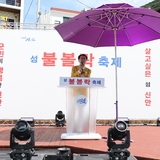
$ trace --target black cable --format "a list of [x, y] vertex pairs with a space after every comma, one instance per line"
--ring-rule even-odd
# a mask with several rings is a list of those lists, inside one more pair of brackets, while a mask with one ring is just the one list
[[78, 0], [77, 1], [82, 4], [91, 9], [93, 8], [89, 6]]
[[26, 14], [24, 18], [24, 23], [25, 21], [25, 20], [28, 14], [33, 2], [33, 0], [32, 0], [28, 9]]

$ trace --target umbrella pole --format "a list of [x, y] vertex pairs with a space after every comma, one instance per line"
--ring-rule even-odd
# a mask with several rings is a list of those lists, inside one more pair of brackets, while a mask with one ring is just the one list
[[114, 28], [114, 37], [115, 51], [115, 83], [116, 97], [116, 103], [115, 101], [116, 109], [116, 121], [118, 121], [118, 80], [117, 76], [118, 78], [117, 73], [117, 41], [116, 32], [116, 28]]

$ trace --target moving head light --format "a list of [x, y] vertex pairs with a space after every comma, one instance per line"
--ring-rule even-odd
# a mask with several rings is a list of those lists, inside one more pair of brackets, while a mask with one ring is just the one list
[[[111, 160], [128, 160], [126, 159], [130, 156], [130, 152], [126, 149], [129, 148], [130, 144], [130, 132], [127, 125], [124, 121], [117, 121], [114, 125], [113, 127], [108, 129], [108, 136], [107, 143], [109, 150], [108, 148], [108, 153], [110, 157]], [[119, 143], [115, 143], [118, 141], [119, 141]]]
[[[113, 127], [108, 129], [108, 137], [107, 144], [109, 148], [115, 149], [119, 148], [123, 149], [125, 148], [129, 148], [130, 144], [130, 132], [127, 125], [124, 121], [117, 121], [114, 125]], [[122, 143], [118, 143], [114, 142], [117, 140], [122, 141]]]
[[10, 148], [13, 150], [8, 154], [10, 154], [10, 158], [14, 159], [12, 160], [17, 160], [27, 158], [27, 160], [30, 160], [31, 158], [34, 154], [35, 153], [33, 147], [34, 149], [35, 144], [34, 135], [34, 130], [29, 124], [29, 123], [23, 120], [19, 120], [16, 124], [14, 128], [13, 127], [10, 133]]
[[20, 140], [28, 140], [31, 136], [31, 130], [30, 126], [26, 121], [22, 120], [20, 122], [19, 120], [15, 126], [16, 127], [12, 129], [12, 132], [17, 139]]
[[58, 127], [63, 127], [65, 124], [65, 115], [62, 111], [58, 111], [56, 115], [55, 116], [55, 120], [57, 128]]

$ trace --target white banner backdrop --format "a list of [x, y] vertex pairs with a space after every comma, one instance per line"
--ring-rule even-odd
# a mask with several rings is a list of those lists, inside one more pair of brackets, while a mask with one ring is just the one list
[[[56, 31], [20, 30], [0, 30], [0, 113], [0, 119], [17, 119], [21, 117], [33, 117], [36, 119], [54, 119], [58, 110], [62, 110], [66, 114], [66, 95], [65, 88], [59, 88], [59, 77], [69, 77], [71, 73], [71, 66], [78, 64], [77, 56], [82, 53], [88, 54], [89, 60], [87, 65], [92, 71], [91, 77], [98, 78], [105, 78], [105, 84], [106, 88], [100, 89], [98, 91], [97, 119], [115, 119], [116, 115], [115, 98], [115, 70], [114, 47], [91, 48], [87, 46], [64, 42]], [[130, 119], [157, 119], [160, 115], [160, 103], [159, 99], [160, 81], [160, 64], [159, 60], [160, 56], [160, 40], [158, 40], [130, 47], [117, 47], [118, 57], [117, 65], [118, 69], [118, 85], [119, 117], [127, 117]], [[92, 58], [89, 56], [93, 56], [92, 64], [89, 64]]]

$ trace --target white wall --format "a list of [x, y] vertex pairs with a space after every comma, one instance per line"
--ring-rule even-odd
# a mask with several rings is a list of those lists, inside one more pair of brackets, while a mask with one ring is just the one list
[[[114, 58], [114, 47], [110, 47], [94, 48], [77, 44], [64, 42], [56, 31], [20, 30], [0, 30], [0, 43], [4, 43], [4, 51], [3, 64], [0, 63], [0, 67], [3, 67], [2, 80], [2, 85], [0, 89], [2, 93], [0, 111], [0, 119], [10, 119], [19, 118], [23, 116], [32, 116], [36, 119], [46, 118], [47, 119], [53, 119], [58, 110], [62, 110], [66, 114], [66, 104], [65, 89], [57, 87], [59, 83], [59, 76], [70, 76], [71, 71], [71, 67], [63, 67], [61, 59], [63, 53], [74, 53], [76, 59], [80, 53], [93, 54], [94, 58], [92, 68], [88, 65], [86, 66], [92, 69], [92, 77], [100, 77], [105, 78], [106, 89], [99, 89], [98, 94], [97, 119], [115, 119], [115, 69], [114, 65], [111, 65], [111, 58]], [[118, 90], [119, 112], [119, 117], [127, 117], [130, 119], [157, 119], [160, 115], [160, 103], [159, 99], [160, 81], [159, 71], [160, 73], [159, 53], [160, 49], [159, 40], [147, 43], [146, 43], [132, 47], [117, 47], [118, 55], [121, 59], [121, 68], [118, 68]], [[43, 61], [42, 59], [44, 51], [50, 53], [55, 52], [57, 60], [55, 62], [55, 66], [43, 66]], [[145, 48], [151, 48], [151, 77], [145, 77]], [[98, 62], [101, 56], [105, 56], [109, 59], [109, 63], [108, 67], [100, 66]], [[145, 106], [145, 93], [149, 91], [151, 92], [151, 106]], [[30, 58], [37, 55], [38, 59], [37, 63], [31, 63]], [[151, 83], [151, 87], [146, 87], [144, 83], [149, 82]], [[78, 64], [77, 60], [75, 60], [74, 65]]]
[[63, 17], [70, 17], [71, 18], [79, 14], [77, 13], [67, 12], [63, 11], [49, 10], [49, 12], [45, 14], [42, 14], [41, 17], [41, 23], [44, 24], [54, 24], [58, 22], [59, 21], [61, 23], [63, 23]]

